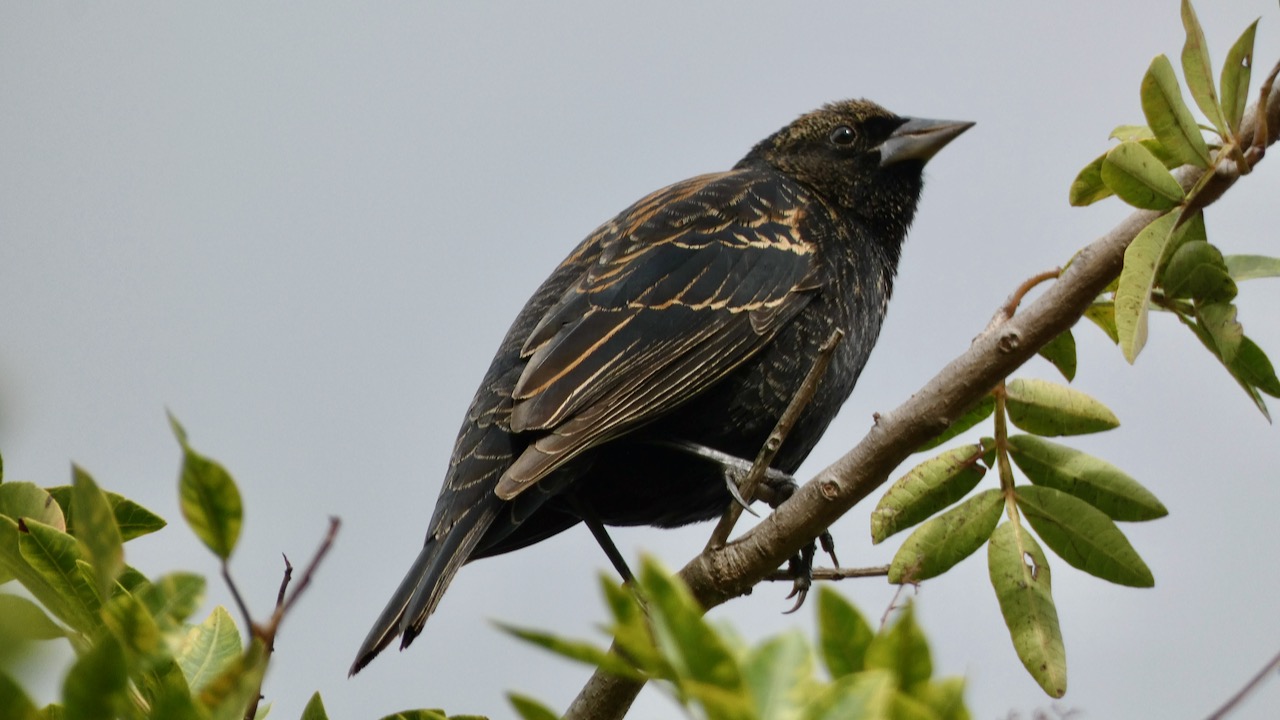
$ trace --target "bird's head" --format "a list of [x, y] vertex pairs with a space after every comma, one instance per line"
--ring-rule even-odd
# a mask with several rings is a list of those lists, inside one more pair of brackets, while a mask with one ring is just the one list
[[762, 162], [813, 190], [826, 201], [874, 225], [900, 225], [895, 229], [904, 234], [921, 193], [923, 165], [949, 142], [974, 124], [969, 122], [931, 120], [898, 116], [868, 100], [849, 100], [832, 103], [804, 115], [759, 143], [739, 164], [739, 168]]

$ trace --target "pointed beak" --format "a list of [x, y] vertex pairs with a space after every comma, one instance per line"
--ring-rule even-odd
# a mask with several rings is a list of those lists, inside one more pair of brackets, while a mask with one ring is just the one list
[[882, 167], [906, 160], [918, 160], [922, 163], [926, 162], [952, 140], [974, 125], [973, 122], [908, 118], [906, 123], [897, 128], [890, 137], [878, 146], [880, 153]]

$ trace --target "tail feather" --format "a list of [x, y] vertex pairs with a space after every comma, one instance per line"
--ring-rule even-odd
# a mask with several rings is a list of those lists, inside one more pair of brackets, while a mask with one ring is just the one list
[[430, 535], [421, 551], [364, 640], [348, 675], [356, 675], [398, 636], [403, 636], [400, 648], [406, 648], [421, 631], [427, 619], [435, 609], [449, 584], [496, 516], [496, 508], [484, 508], [472, 523], [456, 523], [441, 539]]

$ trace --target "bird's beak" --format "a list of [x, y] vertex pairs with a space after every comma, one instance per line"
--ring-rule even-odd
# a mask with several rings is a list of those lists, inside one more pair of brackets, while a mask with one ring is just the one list
[[906, 122], [895, 130], [887, 139], [878, 146], [881, 158], [880, 166], [885, 166], [914, 158], [922, 163], [926, 162], [951, 141], [973, 125], [973, 122], [908, 118]]

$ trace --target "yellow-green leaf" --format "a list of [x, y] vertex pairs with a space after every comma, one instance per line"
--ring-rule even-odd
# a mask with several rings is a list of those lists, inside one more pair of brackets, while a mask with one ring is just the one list
[[13, 720], [38, 720], [43, 717], [18, 683], [6, 674], [0, 670], [0, 717]]
[[[60, 601], [59, 606], [48, 606], [65, 622], [83, 632], [91, 632], [100, 626], [98, 615], [100, 599], [93, 586], [81, 572], [78, 563], [80, 559], [80, 550], [74, 538], [63, 532], [33, 520], [27, 520], [24, 524], [27, 532], [19, 532], [18, 546], [21, 556], [48, 584], [56, 593]], [[63, 608], [66, 614], [59, 613], [59, 607]]]
[[909, 536], [895, 555], [890, 566], [888, 580], [892, 583], [916, 582], [940, 575], [973, 553], [987, 541], [999, 520], [1004, 503], [1003, 494], [998, 490], [991, 489], [977, 494], [951, 510], [924, 523]]
[[1045, 543], [1072, 566], [1113, 583], [1134, 587], [1150, 587], [1155, 584], [1151, 572], [1114, 522], [1102, 512], [1084, 501], [1050, 487], [1021, 485], [1015, 491], [1019, 508]]
[[233, 619], [224, 607], [218, 605], [203, 623], [190, 629], [179, 648], [176, 658], [191, 689], [198, 693], [235, 662], [242, 652], [241, 638]]
[[179, 485], [181, 510], [188, 523], [202, 542], [220, 558], [228, 559], [235, 547], [241, 529], [243, 509], [239, 491], [229, 473], [218, 463], [194, 451], [189, 445], [186, 432], [174, 417], [170, 416], [171, 425], [184, 453]]
[[1208, 147], [1193, 116], [1183, 100], [1180, 87], [1169, 59], [1161, 54], [1153, 60], [1141, 84], [1141, 98], [1144, 114], [1157, 139], [1184, 164], [1190, 164], [1206, 169], [1210, 162]]
[[1139, 142], [1128, 141], [1120, 144], [1106, 154], [1101, 169], [1101, 178], [1108, 188], [1128, 204], [1139, 208], [1157, 210], [1167, 210], [1177, 206], [1184, 199], [1184, 192], [1179, 184], [1155, 155]]
[[908, 603], [894, 624], [876, 634], [869, 645], [865, 659], [867, 668], [888, 670], [893, 673], [896, 684], [900, 690], [910, 693], [930, 679], [933, 669], [931, 655], [927, 640], [915, 619], [913, 605]]
[[[538, 701], [528, 696], [513, 692], [507, 692], [507, 698], [522, 720], [559, 720], [560, 715]], [[317, 720], [328, 720], [326, 718]]]
[[1049, 696], [1059, 698], [1065, 694], [1067, 687], [1067, 672], [1065, 650], [1058, 618], [1052, 596], [1051, 572], [1043, 551], [1027, 531], [1014, 522], [1006, 522], [995, 529], [988, 544], [988, 561], [991, 581], [1017, 655], [1031, 675]]
[[1220, 82], [1221, 92], [1221, 106], [1227, 123], [1233, 136], [1237, 133], [1247, 105], [1252, 63], [1255, 36], [1258, 20], [1255, 20], [1244, 32], [1229, 51], [1222, 69]]
[[1103, 181], [1101, 171], [1106, 154], [1104, 153], [1082, 168], [1074, 179], [1069, 189], [1069, 205], [1077, 207], [1086, 206], [1106, 198], [1113, 194]]
[[1177, 213], [1167, 213], [1149, 224], [1135, 237], [1125, 252], [1124, 263], [1115, 297], [1115, 318], [1121, 349], [1126, 359], [1132, 364], [1145, 344], [1148, 331], [1148, 307], [1151, 291], [1155, 284], [1157, 270], [1171, 237], [1178, 217]]
[[1280, 277], [1280, 258], [1256, 255], [1229, 255], [1224, 257], [1224, 262], [1232, 279], [1238, 282], [1251, 279]]
[[902, 529], [912, 526], [955, 502], [975, 487], [987, 471], [979, 462], [983, 452], [981, 445], [966, 445], [942, 453], [919, 464], [895, 482], [883, 496], [871, 516], [872, 541], [877, 544]]
[[1225, 138], [1227, 129], [1218, 101], [1207, 44], [1203, 31], [1190, 0], [1182, 0], [1181, 12], [1186, 38], [1183, 48], [1181, 58], [1184, 75], [1191, 93], [1199, 108]]
[[1016, 434], [1008, 438], [1010, 457], [1028, 479], [1033, 483], [1066, 492], [1091, 504], [1115, 520], [1144, 521], [1166, 516], [1168, 511], [1153, 494], [1131, 477], [1111, 464], [1073, 448], [1031, 435]]
[[1006, 406], [1009, 419], [1014, 425], [1027, 432], [1043, 436], [1077, 435], [1109, 430], [1119, 426], [1119, 420], [1105, 405], [1088, 395], [1072, 388], [1040, 379], [1017, 378], [1006, 383]]
[[[120, 495], [104, 490], [122, 538], [125, 542], [162, 529], [167, 523], [157, 515], [146, 508]], [[77, 535], [72, 504], [72, 486], [64, 485], [46, 488], [48, 492], [62, 508], [66, 516], [66, 531], [73, 535]]]
[[1094, 301], [1085, 311], [1084, 316], [1100, 328], [1113, 342], [1118, 344], [1119, 340], [1115, 317], [1115, 307], [1112, 301]]
[[101, 598], [110, 597], [116, 579], [124, 569], [123, 541], [109, 502], [90, 475], [78, 466], [73, 466], [72, 507], [75, 520], [75, 536], [81, 545], [94, 570], [98, 593]]

